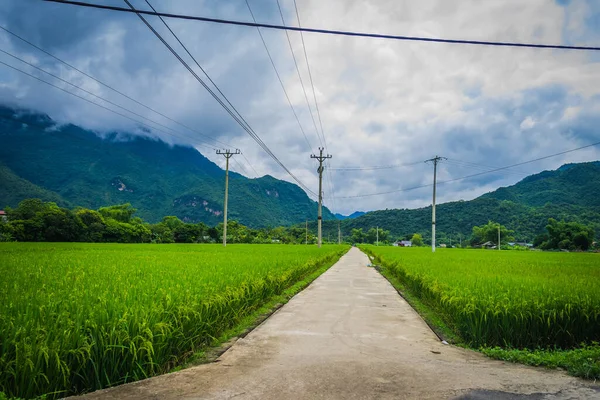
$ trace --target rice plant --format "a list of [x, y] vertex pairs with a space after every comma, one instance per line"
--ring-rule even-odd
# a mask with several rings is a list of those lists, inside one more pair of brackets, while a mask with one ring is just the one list
[[588, 253], [558, 253], [441, 249], [435, 253], [423, 248], [401, 248], [366, 246], [366, 250], [377, 257], [383, 265], [424, 302], [436, 310], [449, 326], [471, 346], [500, 346], [518, 348], [558, 348], [567, 349], [600, 340], [600, 255]]
[[195, 350], [207, 344], [272, 298], [324, 265], [335, 260], [346, 250], [346, 246], [326, 246], [321, 249], [311, 246], [259, 245], [236, 245], [225, 248], [213, 245], [141, 245], [53, 243], [0, 243], [0, 375], [0, 395], [28, 398], [46, 394], [50, 397], [59, 397], [104, 388], [166, 372]]

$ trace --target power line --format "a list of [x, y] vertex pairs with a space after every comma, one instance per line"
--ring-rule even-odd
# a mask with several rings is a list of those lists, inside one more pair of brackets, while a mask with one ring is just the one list
[[168, 135], [181, 138], [180, 136], [177, 136], [165, 131], [151, 126], [143, 122], [124, 114], [88, 99], [84, 97], [69, 91], [45, 80], [22, 70], [18, 68], [4, 62], [0, 60], [0, 64], [1, 64], [14, 70], [37, 80], [48, 85], [58, 89], [64, 92], [108, 111], [135, 122], [148, 128]]
[[255, 173], [256, 174], [256, 178], [257, 180], [259, 178], [259, 174], [255, 168], [246, 157], [244, 153], [242, 152], [241, 154], [244, 159], [246, 162], [252, 169]]
[[404, 164], [385, 165], [381, 166], [369, 166], [365, 167], [355, 166], [346, 166], [334, 168], [331, 168], [331, 170], [338, 171], [348, 171], [371, 170], [376, 170], [389, 169], [406, 167], [421, 164], [424, 162], [422, 161], [415, 162]]
[[[179, 135], [181, 133], [169, 127], [135, 112], [128, 109], [120, 105], [102, 97], [60, 77], [23, 59], [4, 50], [0, 48], [0, 52], [1, 52], [38, 70], [48, 75], [73, 87], [86, 93], [111, 105], [136, 116], [152, 123], [166, 129], [178, 134], [178, 135], [177, 136], [183, 139], [188, 140], [190, 139], [199, 143], [204, 143], [207, 145], [212, 146], [212, 144], [204, 141], [198, 140], [194, 138], [188, 137], [183, 137]], [[151, 127], [152, 129], [156, 129], [155, 127]]]
[[[310, 65], [307, 54], [303, 33], [301, 30], [300, 34], [303, 50], [306, 63], [313, 94], [313, 98], [315, 103], [315, 107], [316, 109], [324, 144], [325, 149], [327, 150], [327, 144], [326, 140], [319, 108], [316, 96]], [[301, 24], [297, 5], [296, 0], [293, 0], [296, 15], [297, 19], [298, 25], [301, 29]]]
[[[187, 48], [162, 17], [159, 16], [159, 18], [164, 25], [169, 31], [176, 40], [198, 67], [223, 98], [246, 125], [251, 129], [250, 125], [247, 122], [217, 85]], [[149, 0], [145, 0], [149, 7], [155, 12], [156, 12], [155, 8], [151, 4]], [[125, 2], [133, 8], [129, 1], [125, 0]], [[147, 22], [141, 16], [139, 17], [145, 22]]]
[[572, 152], [600, 145], [600, 141], [594, 143], [576, 148], [553, 154], [526, 161], [503, 167], [501, 167], [488, 171], [453, 179], [440, 182], [438, 183], [447, 183], [469, 178], [479, 176], [485, 174], [499, 171], [523, 165], [539, 161], [557, 156], [566, 154]]
[[[326, 150], [328, 150], [328, 148], [324, 130], [323, 127], [321, 115], [317, 99], [311, 70], [304, 39], [303, 33], [304, 32], [300, 31], [301, 42], [306, 63], [313, 95], [314, 102], [321, 131], [321, 135], [323, 139], [323, 144]], [[330, 167], [330, 163], [328, 158], [325, 163], [326, 169], [326, 179], [327, 185], [331, 194], [330, 197], [332, 201], [334, 208], [336, 208], [335, 196], [333, 183], [331, 176]], [[293, 0], [298, 26], [301, 27], [301, 23], [298, 9], [296, 1], [297, 0]]]
[[[320, 143], [323, 147], [323, 142], [321, 139], [310, 104], [306, 91], [306, 90], [299, 68], [291, 42], [288, 31], [285, 31], [286, 36], [287, 40], [294, 63], [295, 67], [304, 95], [306, 102], [315, 130], [315, 132]], [[282, 10], [280, 4], [279, 0], [276, 0], [279, 12], [282, 22], [285, 27], [285, 22]]]
[[[269, 155], [306, 191], [314, 194], [315, 193], [311, 190], [294, 175], [274, 154], [237, 111], [234, 106], [229, 103], [238, 115], [237, 116], [198, 75], [181, 57], [152, 26], [142, 15], [148, 13], [135, 9], [128, 0], [124, 0], [131, 9], [130, 11], [135, 13], [152, 32], [167, 48], [190, 73], [213, 97], [225, 110], [261, 147]], [[161, 13], [154, 12], [150, 15], [156, 15], [160, 16]]]
[[[572, 152], [600, 145], [600, 141], [594, 143], [576, 148], [553, 154], [522, 162], [502, 167], [487, 171], [448, 180], [437, 182], [437, 184], [441, 184], [448, 183], [471, 178], [519, 166], [566, 154]], [[433, 186], [432, 184], [426, 184], [413, 187], [399, 189], [383, 192], [362, 195], [346, 196], [340, 196], [336, 198], [340, 199], [369, 197], [388, 194], [408, 191]]]
[[89, 3], [77, 1], [57, 0], [44, 0], [42, 1], [94, 8], [131, 13], [136, 12], [141, 14], [159, 16], [180, 19], [200, 21], [242, 26], [257, 27], [262, 27], [271, 29], [297, 31], [324, 34], [384, 39], [410, 41], [433, 42], [439, 43], [479, 45], [489, 46], [534, 48], [591, 51], [600, 51], [600, 47], [584, 46], [578, 46], [509, 42], [487, 41], [456, 39], [433, 38], [425, 37], [394, 35], [348, 31], [306, 28], [240, 21], [194, 16], [178, 14], [153, 12], [147, 11], [129, 9], [121, 7]]
[[81, 70], [69, 63], [54, 55], [6, 28], [0, 25], [0, 29], [13, 36], [32, 47], [56, 60], [66, 66], [76, 71], [99, 84], [118, 94], [160, 116], [199, 135], [207, 138], [216, 143], [229, 147], [234, 147], [227, 144], [200, 132], [146, 105], [109, 85], [103, 82], [91, 75]]
[[[314, 152], [302, 125], [289, 97], [282, 80], [276, 67], [273, 59], [260, 29], [261, 28], [256, 27], [257, 31], [258, 32], [262, 42], [272, 66], [281, 86], [290, 107], [304, 137], [309, 148], [312, 154]], [[246, 4], [248, 8], [252, 18], [255, 23], [256, 21], [254, 14], [251, 8], [248, 0], [246, 0]]]
[[[485, 166], [477, 164], [473, 164], [465, 162], [461, 162], [453, 160], [445, 160], [445, 164], [455, 167], [472, 170], [481, 171], [488, 171], [499, 167]], [[522, 172], [518, 171], [506, 170], [503, 173], [508, 175], [521, 177], [529, 175], [529, 173]]]
[[[461, 165], [467, 167], [476, 167], [488, 169], [492, 169], [499, 168], [498, 166], [494, 166], [490, 165], [475, 163], [467, 161], [454, 159], [450, 158], [447, 158], [447, 162], [453, 163], [457, 165]], [[523, 171], [517, 170], [514, 171], [514, 173], [519, 174], [523, 174], [527, 175], [527, 173]]]

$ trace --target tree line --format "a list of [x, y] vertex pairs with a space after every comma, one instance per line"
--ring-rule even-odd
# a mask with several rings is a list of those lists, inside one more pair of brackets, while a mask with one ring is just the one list
[[[136, 211], [129, 203], [104, 207], [95, 210], [79, 207], [73, 209], [63, 208], [52, 202], [44, 202], [39, 199], [27, 199], [20, 202], [16, 208], [6, 208], [6, 220], [0, 221], [0, 241], [93, 242], [130, 243], [214, 243], [222, 239], [223, 225], [209, 226], [201, 222], [197, 223], [184, 222], [175, 216], [166, 216], [159, 222], [154, 224], [148, 223], [135, 215]], [[314, 244], [318, 241], [315, 235], [300, 225], [288, 227], [283, 226], [254, 229], [243, 225], [235, 221], [229, 221], [227, 239], [229, 243], [261, 243]], [[588, 250], [595, 246], [595, 233], [593, 228], [580, 223], [560, 221], [550, 218], [546, 227], [547, 232], [536, 237], [532, 245], [541, 249]], [[351, 234], [344, 238], [343, 242], [356, 244], [363, 243], [388, 245], [397, 240], [411, 240], [414, 247], [428, 244], [419, 233], [393, 238], [389, 230], [378, 228], [371, 228], [366, 232], [360, 228], [351, 230]], [[470, 246], [474, 247], [489, 242], [497, 245], [500, 231], [500, 244], [503, 248], [510, 242], [514, 241], [514, 232], [501, 224], [490, 221], [486, 224], [473, 227], [471, 236], [460, 242], [463, 247]], [[337, 243], [337, 237], [324, 236], [324, 242]]]
[[[47, 242], [100, 242], [123, 243], [212, 243], [221, 241], [224, 225], [209, 226], [201, 222], [197, 223], [184, 222], [175, 216], [165, 216], [159, 223], [151, 224], [135, 216], [136, 210], [129, 203], [99, 208], [95, 210], [79, 207], [73, 209], [63, 208], [52, 202], [44, 202], [39, 199], [27, 199], [20, 202], [16, 208], [6, 208], [6, 221], [0, 221], [0, 241]], [[317, 243], [313, 234], [300, 227], [281, 227], [253, 229], [233, 221], [228, 221], [227, 238], [229, 243]]]

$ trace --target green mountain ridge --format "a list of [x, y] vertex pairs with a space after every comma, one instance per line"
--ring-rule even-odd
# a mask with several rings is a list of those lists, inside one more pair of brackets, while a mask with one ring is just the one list
[[[0, 139], [5, 145], [0, 147], [0, 207], [17, 205], [20, 200], [34, 197], [56, 202], [62, 206], [80, 206], [92, 208], [129, 202], [138, 210], [137, 215], [149, 222], [157, 222], [167, 215], [174, 215], [185, 221], [215, 225], [222, 221], [225, 171], [191, 147], [171, 145], [155, 139], [120, 133], [111, 133], [101, 137], [95, 133], [73, 125], [58, 126], [47, 115], [0, 106]], [[260, 227], [288, 225], [316, 218], [317, 204], [297, 185], [268, 176], [252, 179], [230, 171], [228, 218], [251, 227]], [[324, 221], [335, 218], [328, 208], [323, 208]]]
[[[439, 243], [454, 243], [469, 237], [473, 227], [484, 224], [491, 220], [505, 225], [512, 230], [517, 241], [532, 241], [539, 234], [544, 232], [549, 218], [560, 220], [581, 222], [590, 225], [595, 229], [596, 235], [600, 235], [600, 161], [586, 163], [566, 164], [553, 171], [545, 171], [529, 176], [512, 186], [500, 188], [470, 201], [456, 201], [436, 205], [436, 234]], [[393, 238], [408, 237], [414, 233], [421, 233], [426, 241], [431, 239], [431, 206], [415, 209], [396, 209], [373, 211], [354, 219], [340, 221], [342, 232], [345, 237], [351, 235], [352, 229], [361, 229], [365, 232], [371, 228], [377, 227], [390, 231]], [[324, 225], [324, 234], [337, 238], [337, 223], [326, 221]]]

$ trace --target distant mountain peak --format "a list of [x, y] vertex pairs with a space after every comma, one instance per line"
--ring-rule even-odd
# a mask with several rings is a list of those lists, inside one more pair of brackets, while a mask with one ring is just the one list
[[361, 216], [367, 213], [365, 212], [360, 211], [356, 211], [349, 215], [346, 215], [348, 216], [338, 213], [334, 214], [337, 219], [342, 220], [349, 219], [353, 219]]

